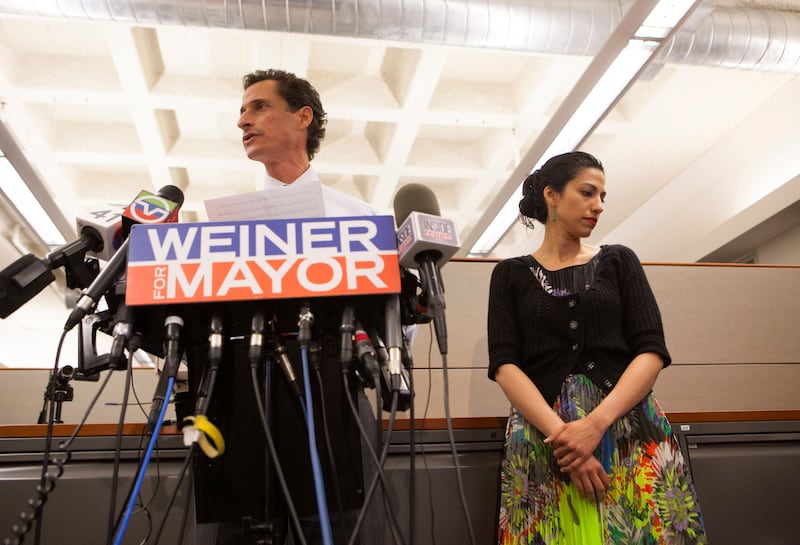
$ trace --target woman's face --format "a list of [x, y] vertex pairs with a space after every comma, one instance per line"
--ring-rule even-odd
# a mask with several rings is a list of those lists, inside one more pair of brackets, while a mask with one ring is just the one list
[[[585, 168], [574, 178], [565, 185], [561, 195], [554, 191], [549, 186], [545, 190], [545, 196], [549, 204], [549, 212], [548, 223], [558, 227], [577, 237], [588, 237], [596, 225], [600, 214], [603, 212], [603, 203], [606, 197], [605, 184], [605, 176], [601, 170], [594, 168]], [[556, 222], [552, 222], [554, 214]]]

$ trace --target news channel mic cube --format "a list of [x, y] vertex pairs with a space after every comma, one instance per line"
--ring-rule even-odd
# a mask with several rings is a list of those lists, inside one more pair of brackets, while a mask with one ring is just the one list
[[422, 252], [434, 251], [442, 255], [437, 259], [437, 265], [442, 268], [461, 246], [455, 224], [452, 220], [430, 214], [412, 211], [398, 229], [397, 234], [398, 252], [400, 256], [400, 265], [409, 268], [417, 268], [415, 257]]

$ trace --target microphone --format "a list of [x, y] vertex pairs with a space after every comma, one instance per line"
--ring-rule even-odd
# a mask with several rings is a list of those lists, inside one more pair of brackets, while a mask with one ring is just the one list
[[98, 273], [99, 265], [95, 260], [85, 260], [86, 255], [107, 261], [121, 244], [122, 236], [121, 210], [116, 210], [106, 207], [102, 209], [91, 211], [75, 219], [79, 238], [49, 251], [41, 260], [32, 254], [27, 254], [5, 269], [0, 274], [0, 317], [4, 319], [34, 297], [56, 279], [51, 271], [64, 266], [67, 287], [83, 289], [90, 285]]
[[285, 345], [280, 344], [275, 347], [275, 355], [277, 358], [283, 373], [292, 391], [298, 398], [302, 399], [302, 393]]
[[403, 345], [402, 340], [401, 314], [399, 300], [399, 296], [395, 294], [387, 297], [385, 304], [385, 343], [388, 354], [388, 358], [387, 367], [390, 374], [392, 391], [398, 391], [401, 386], [402, 352]]
[[200, 386], [198, 390], [198, 397], [195, 408], [195, 415], [205, 415], [208, 409], [210, 399], [214, 389], [222, 357], [224, 339], [223, 334], [224, 329], [221, 318], [218, 314], [214, 313], [211, 318], [209, 326], [209, 341], [208, 364], [203, 375]]
[[355, 315], [352, 305], [346, 305], [343, 311], [341, 324], [339, 328], [341, 338], [340, 359], [342, 367], [342, 371], [345, 373], [349, 372], [353, 357], [353, 342]]
[[369, 336], [364, 329], [360, 322], [355, 327], [354, 341], [356, 352], [359, 362], [365, 373], [362, 378], [367, 383], [369, 387], [374, 388], [376, 380], [380, 380], [380, 367], [375, 349]]
[[308, 303], [302, 303], [298, 318], [298, 342], [300, 343], [301, 347], [308, 348], [312, 335], [311, 328], [314, 322], [314, 317], [310, 310]]
[[421, 284], [419, 278], [405, 267], [400, 267], [401, 289], [400, 295], [401, 301], [401, 319], [403, 325], [424, 324], [430, 323], [432, 319], [427, 313], [424, 298], [425, 294], [420, 292]]
[[110, 348], [108, 361], [110, 367], [116, 370], [127, 369], [127, 361], [124, 357], [124, 350], [135, 333], [134, 326], [135, 321], [132, 309], [122, 302], [118, 306], [115, 315], [115, 323], [112, 330], [113, 340]]
[[161, 408], [168, 399], [170, 393], [167, 389], [170, 379], [176, 378], [183, 351], [181, 335], [184, 322], [180, 316], [170, 314], [165, 320], [164, 365], [157, 384], [145, 430], [149, 433], [153, 431], [157, 423]]
[[56, 279], [47, 260], [37, 258], [32, 254], [26, 254], [0, 272], [0, 318], [6, 318], [39, 293], [48, 285]]
[[447, 354], [447, 333], [444, 313], [445, 309], [444, 289], [440, 269], [460, 247], [457, 231], [452, 220], [441, 218], [437, 200], [431, 189], [421, 184], [413, 183], [403, 186], [396, 194], [394, 200], [394, 212], [398, 228], [397, 239], [400, 265], [418, 269], [423, 290], [426, 292], [428, 312], [432, 316], [438, 344], [441, 354]]
[[76, 227], [81, 239], [86, 239], [89, 244], [86, 251], [88, 255], [108, 262], [121, 245], [123, 240], [123, 227], [122, 216], [124, 208], [107, 205], [100, 208], [83, 213], [76, 218]]
[[248, 352], [248, 359], [252, 368], [257, 368], [263, 355], [263, 350], [265, 326], [264, 314], [260, 311], [256, 311], [252, 316], [251, 325], [251, 331]]
[[132, 226], [136, 224], [149, 224], [178, 223], [179, 209], [183, 203], [183, 192], [174, 185], [168, 185], [161, 188], [156, 195], [143, 189], [138, 196], [122, 211], [122, 234], [124, 238], [128, 237]]
[[[392, 408], [392, 401], [394, 392], [398, 393], [396, 410], [403, 411], [409, 409], [413, 396], [410, 386], [410, 378], [408, 370], [405, 367], [400, 370], [399, 380], [392, 377], [396, 376], [389, 373], [389, 356], [385, 344], [377, 332], [371, 330], [370, 335], [380, 366], [380, 372], [382, 400], [382, 410], [390, 412]], [[399, 384], [398, 388], [393, 388], [393, 383]]]
[[[102, 296], [107, 293], [113, 284], [123, 273], [127, 264], [127, 253], [130, 238], [126, 238], [123, 243], [90, 285], [86, 288], [66, 322], [64, 329], [69, 331], [87, 314], [93, 311]], [[158, 223], [162, 221], [171, 222], [185, 199], [183, 193], [177, 186], [168, 185], [161, 188], [158, 193], [158, 203], [164, 206], [160, 215], [153, 212], [155, 199], [146, 199], [142, 201], [141, 193], [123, 212], [123, 227], [126, 220], [131, 221], [135, 217], [143, 220], [148, 219], [141, 210], [143, 202], [147, 203], [146, 209], [150, 212], [149, 221], [142, 223]]]
[[274, 355], [277, 360], [286, 379], [293, 393], [302, 401], [302, 392], [288, 354], [287, 348], [280, 340], [278, 332], [275, 326], [275, 322], [271, 320], [270, 324], [274, 347]]

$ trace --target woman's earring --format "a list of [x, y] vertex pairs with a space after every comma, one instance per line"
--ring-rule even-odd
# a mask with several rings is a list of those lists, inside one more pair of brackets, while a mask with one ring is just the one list
[[556, 222], [557, 217], [555, 208], [553, 207], [551, 210], [551, 222]]

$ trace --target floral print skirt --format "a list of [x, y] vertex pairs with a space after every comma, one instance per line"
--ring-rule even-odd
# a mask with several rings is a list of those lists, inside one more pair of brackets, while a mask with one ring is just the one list
[[[500, 509], [498, 544], [505, 545], [683, 545], [705, 544], [707, 540], [695, 490], [677, 442], [671, 432], [671, 427], [652, 393], [608, 429], [594, 454], [612, 479], [602, 504], [581, 497], [567, 475], [560, 471], [551, 450], [543, 441], [545, 437], [513, 408], [507, 425], [500, 479]], [[604, 394], [585, 375], [569, 375], [553, 407], [565, 422], [584, 417], [603, 400]]]

